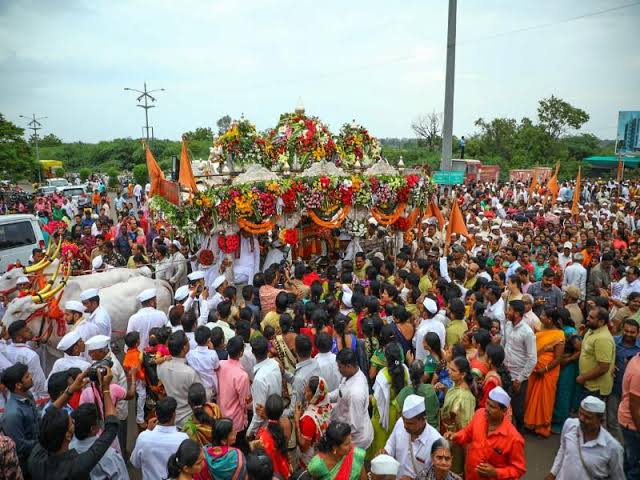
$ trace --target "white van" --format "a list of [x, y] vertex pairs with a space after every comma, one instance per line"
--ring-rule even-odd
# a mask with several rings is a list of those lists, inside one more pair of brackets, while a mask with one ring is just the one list
[[32, 254], [33, 248], [40, 248], [44, 247], [44, 238], [37, 219], [34, 215], [26, 214], [0, 215], [0, 273], [4, 273], [9, 265], [14, 263], [19, 260], [23, 265], [27, 265]]

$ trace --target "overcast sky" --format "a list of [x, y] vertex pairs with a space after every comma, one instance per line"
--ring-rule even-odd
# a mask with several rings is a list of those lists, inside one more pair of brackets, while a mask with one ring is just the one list
[[[23, 126], [20, 114], [46, 115], [44, 134], [52, 132], [66, 141], [83, 141], [140, 136], [145, 115], [135, 104], [135, 94], [123, 91], [124, 87], [142, 88], [145, 79], [151, 89], [165, 87], [150, 115], [157, 137], [178, 139], [181, 133], [199, 126], [212, 126], [224, 113], [236, 118], [243, 114], [262, 129], [275, 125], [280, 113], [293, 110], [300, 96], [308, 114], [319, 116], [337, 132], [341, 124], [356, 119], [378, 137], [412, 137], [410, 122], [421, 113], [443, 110], [447, 15], [447, 0], [358, 1], [264, 0], [142, 0], [136, 1], [0, 0], [0, 113]], [[476, 118], [535, 116], [538, 99], [554, 94], [587, 111], [592, 119], [583, 129], [606, 139], [615, 137], [618, 110], [640, 110], [640, 50], [637, 31], [640, 20], [640, 4], [598, 15], [589, 14], [634, 2], [630, 0], [459, 0], [454, 134], [471, 134]]]

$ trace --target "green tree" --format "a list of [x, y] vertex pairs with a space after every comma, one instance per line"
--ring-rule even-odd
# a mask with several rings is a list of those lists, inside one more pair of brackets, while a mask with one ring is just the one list
[[207, 140], [212, 141], [214, 133], [210, 127], [199, 127], [192, 131], [186, 132], [182, 135], [187, 138], [186, 139], [190, 141], [197, 140]]
[[137, 184], [144, 185], [148, 182], [148, 172], [146, 164], [140, 164], [133, 167], [133, 174], [134, 180]]
[[118, 170], [114, 167], [112, 167], [107, 170], [107, 174], [109, 178], [108, 183], [109, 187], [113, 188], [117, 188], [119, 184], [118, 175]]
[[590, 117], [584, 110], [573, 106], [567, 102], [559, 98], [552, 95], [551, 97], [540, 100], [537, 112], [540, 124], [544, 127], [546, 131], [553, 139], [557, 140], [567, 132], [569, 128], [580, 129], [582, 125], [588, 121]]
[[229, 129], [232, 121], [231, 117], [229, 115], [225, 115], [219, 119], [216, 123], [216, 125], [218, 128], [218, 134], [221, 135]]
[[44, 147], [48, 147], [62, 145], [62, 140], [59, 138], [54, 134], [50, 133], [39, 139], [39, 146]]
[[31, 153], [30, 147], [24, 139], [24, 129], [17, 126], [8, 120], [0, 113], [0, 171], [3, 178], [7, 178], [14, 181], [34, 178], [38, 167]]
[[91, 174], [91, 169], [87, 168], [88, 167], [84, 167], [79, 170], [79, 173], [81, 180], [83, 183], [87, 181], [87, 180]]

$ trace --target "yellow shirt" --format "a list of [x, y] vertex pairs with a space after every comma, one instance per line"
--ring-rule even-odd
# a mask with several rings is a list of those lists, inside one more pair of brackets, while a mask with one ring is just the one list
[[450, 346], [460, 343], [462, 337], [468, 328], [466, 322], [463, 320], [454, 320], [450, 321], [446, 328], [446, 344]]
[[598, 392], [604, 396], [611, 394], [613, 383], [613, 377], [612, 373], [615, 365], [615, 343], [613, 338], [606, 325], [594, 330], [588, 330], [584, 337], [582, 344], [581, 353], [579, 359], [579, 374], [583, 375], [597, 367], [598, 362], [609, 363], [609, 370], [599, 377], [585, 382], [584, 387], [588, 390]]
[[428, 292], [432, 287], [432, 283], [428, 275], [425, 275], [420, 279], [419, 284], [419, 289], [422, 294], [424, 294]]
[[279, 322], [280, 318], [280, 314], [274, 311], [272, 311], [267, 313], [261, 323], [262, 330], [264, 331], [265, 327], [268, 325], [274, 328], [275, 331], [278, 335], [282, 333], [280, 327]]

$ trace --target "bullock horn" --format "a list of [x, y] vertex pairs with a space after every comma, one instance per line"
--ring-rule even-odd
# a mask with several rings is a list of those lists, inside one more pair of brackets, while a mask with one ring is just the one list
[[52, 261], [54, 259], [58, 256], [61, 249], [62, 237], [52, 253], [50, 249], [54, 248], [51, 241], [43, 259], [35, 265], [28, 266], [23, 268], [24, 273], [33, 273], [42, 270], [48, 266]]
[[54, 296], [62, 290], [65, 286], [68, 280], [70, 273], [70, 268], [68, 272], [62, 281], [54, 288], [44, 293], [39, 293], [32, 296], [32, 300], [36, 303], [40, 303], [49, 299]]
[[46, 286], [42, 289], [36, 293], [41, 295], [49, 291], [53, 286], [57, 278], [62, 262], [60, 261], [57, 265], [51, 280], [48, 281]]

